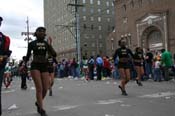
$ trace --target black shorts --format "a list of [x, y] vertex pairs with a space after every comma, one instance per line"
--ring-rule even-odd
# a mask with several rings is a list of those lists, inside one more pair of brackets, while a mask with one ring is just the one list
[[139, 67], [143, 66], [143, 63], [139, 62], [134, 62], [134, 66], [141, 66]]
[[31, 63], [31, 70], [39, 70], [41, 72], [48, 72], [48, 64], [46, 63]]
[[119, 62], [118, 65], [118, 69], [122, 68], [127, 69], [131, 68], [131, 64], [129, 62], [125, 63]]
[[48, 72], [50, 73], [54, 73], [54, 67], [52, 66], [53, 67], [48, 67]]

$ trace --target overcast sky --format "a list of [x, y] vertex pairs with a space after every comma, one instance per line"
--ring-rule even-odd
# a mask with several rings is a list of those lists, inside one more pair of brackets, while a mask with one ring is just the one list
[[26, 25], [27, 16], [29, 19], [29, 28], [30, 32], [34, 32], [35, 30], [38, 26], [42, 26], [44, 25], [43, 14], [43, 0], [0, 0], [0, 16], [4, 19], [0, 28], [0, 31], [7, 35], [11, 38], [11, 44], [10, 48], [13, 52], [12, 53], [12, 57], [20, 60], [23, 55], [26, 55], [26, 51], [27, 43], [25, 40], [24, 42], [25, 36], [21, 36], [21, 32], [26, 32], [27, 28], [27, 23]]

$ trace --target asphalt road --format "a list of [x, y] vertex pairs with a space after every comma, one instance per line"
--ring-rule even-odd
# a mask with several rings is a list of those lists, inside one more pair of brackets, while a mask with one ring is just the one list
[[[137, 86], [134, 81], [130, 81], [127, 86], [128, 96], [122, 96], [120, 91], [118, 88], [119, 81], [113, 80], [112, 79], [100, 81], [95, 81], [85, 82], [84, 80], [62, 79], [55, 79], [55, 84], [53, 90], [53, 96], [47, 96], [44, 102], [44, 105], [47, 112], [48, 116], [175, 116], [175, 81], [173, 80], [166, 82], [165, 81], [161, 82], [156, 82], [149, 80], [144, 82], [142, 87]], [[20, 78], [14, 78], [11, 87], [6, 90], [3, 86], [2, 92], [3, 116], [41, 116], [36, 112], [36, 108], [34, 104], [35, 100], [35, 89], [32, 81], [28, 81], [28, 90], [20, 90]]]

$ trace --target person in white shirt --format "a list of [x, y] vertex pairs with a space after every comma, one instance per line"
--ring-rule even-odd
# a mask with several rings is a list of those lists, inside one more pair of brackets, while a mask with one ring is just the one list
[[154, 71], [154, 81], [159, 81], [160, 83], [162, 75], [161, 68], [161, 64], [160, 59], [156, 58], [155, 58]]

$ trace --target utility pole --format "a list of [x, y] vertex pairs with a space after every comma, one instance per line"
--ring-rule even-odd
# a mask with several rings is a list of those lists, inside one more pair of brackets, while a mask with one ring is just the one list
[[78, 61], [82, 60], [81, 59], [80, 46], [80, 31], [79, 18], [78, 9], [79, 7], [83, 7], [83, 5], [79, 4], [78, 5], [78, 0], [75, 0], [74, 4], [70, 3], [69, 2], [68, 6], [71, 6], [75, 8], [75, 32], [76, 46], [76, 56]]
[[26, 41], [27, 41], [27, 47], [30, 41], [31, 40], [32, 40], [30, 37], [30, 35], [34, 35], [34, 33], [29, 31], [29, 20], [27, 16], [27, 22], [26, 20], [27, 27], [27, 31], [25, 32], [21, 32], [22, 37], [24, 35], [27, 37], [23, 40]]

